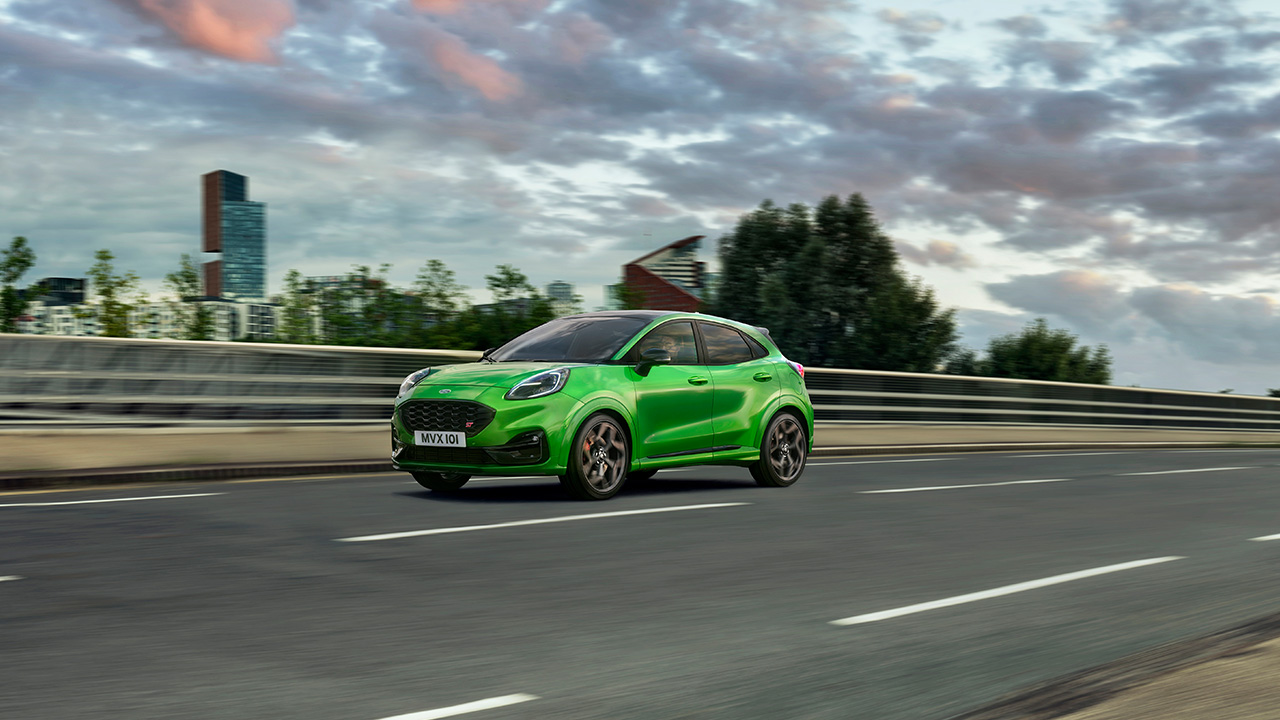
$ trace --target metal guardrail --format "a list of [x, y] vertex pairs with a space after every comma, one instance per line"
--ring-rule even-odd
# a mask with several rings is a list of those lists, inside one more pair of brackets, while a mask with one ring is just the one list
[[[371, 424], [387, 422], [391, 401], [403, 377], [421, 367], [477, 360], [476, 352], [162, 340], [0, 335], [0, 426], [135, 425]], [[1019, 424], [1218, 430], [1280, 431], [1280, 399], [1182, 391], [908, 373], [808, 368], [805, 377], [819, 421], [835, 423], [996, 425]]]

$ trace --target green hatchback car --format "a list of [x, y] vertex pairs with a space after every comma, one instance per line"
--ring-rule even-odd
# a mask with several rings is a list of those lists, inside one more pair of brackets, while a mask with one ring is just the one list
[[423, 487], [440, 492], [457, 491], [474, 475], [555, 475], [572, 497], [601, 501], [617, 494], [627, 480], [644, 480], [663, 468], [696, 465], [747, 466], [760, 486], [786, 487], [799, 480], [813, 443], [813, 410], [803, 379], [804, 367], [785, 358], [763, 329], [703, 314], [645, 310], [583, 313], [557, 319], [529, 331], [484, 355], [480, 362], [425, 368], [405, 378], [396, 399], [392, 422], [392, 460], [395, 468], [409, 472]]

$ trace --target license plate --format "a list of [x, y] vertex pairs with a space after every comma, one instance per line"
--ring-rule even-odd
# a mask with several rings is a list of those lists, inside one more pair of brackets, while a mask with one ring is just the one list
[[466, 447], [465, 435], [463, 432], [441, 431], [414, 431], [415, 440], [415, 444], [420, 446], [453, 447]]

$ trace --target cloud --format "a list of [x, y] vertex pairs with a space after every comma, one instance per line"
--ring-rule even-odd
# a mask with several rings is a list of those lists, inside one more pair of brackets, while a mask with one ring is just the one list
[[465, 84], [474, 88], [491, 101], [505, 100], [520, 91], [521, 84], [518, 78], [504, 70], [491, 58], [471, 52], [464, 41], [457, 37], [446, 33], [428, 33], [431, 37], [428, 51], [441, 70], [454, 76]]
[[1122, 42], [1134, 43], [1158, 36], [1183, 31], [1211, 27], [1231, 26], [1239, 22], [1240, 18], [1232, 3], [1215, 0], [1112, 0], [1108, 3], [1111, 13], [1097, 30], [1101, 34], [1113, 35]]
[[1133, 106], [1098, 91], [1081, 91], [1061, 93], [1048, 93], [1035, 101], [1031, 108], [1030, 119], [1039, 133], [1055, 143], [1077, 143], [1087, 136], [1093, 135], [1114, 125], [1117, 121], [1117, 116], [1132, 110]]
[[1066, 270], [1049, 274], [1017, 276], [1007, 281], [987, 284], [986, 289], [992, 297], [1013, 307], [1038, 315], [1061, 318], [1096, 335], [1128, 332], [1130, 310], [1126, 306], [1125, 294], [1115, 280], [1095, 272], [1084, 270]]
[[1019, 69], [1025, 66], [1042, 67], [1048, 70], [1059, 84], [1077, 83], [1085, 80], [1100, 61], [1099, 46], [1094, 43], [1078, 41], [1054, 40], [1043, 40], [1023, 38], [1008, 45], [1004, 52], [1004, 58], [1007, 65], [1015, 69]]
[[936, 36], [948, 27], [947, 21], [937, 13], [926, 11], [903, 12], [891, 9], [881, 9], [876, 16], [880, 21], [895, 28], [898, 40], [903, 47], [912, 52], [918, 51], [933, 44]]
[[548, 5], [547, 0], [412, 0], [413, 7], [423, 12], [444, 15], [452, 15], [481, 6], [490, 5], [504, 6], [510, 8], [525, 6], [540, 9]]
[[1132, 295], [1131, 305], [1156, 323], [1168, 336], [1193, 357], [1217, 363], [1244, 362], [1280, 362], [1280, 315], [1276, 302], [1268, 297], [1244, 297], [1211, 294], [1196, 288], [1178, 285], [1165, 285], [1138, 289]]
[[294, 24], [294, 11], [290, 0], [131, 0], [146, 14], [158, 20], [187, 44], [195, 48], [243, 62], [272, 63], [277, 62], [277, 56], [270, 44]]
[[948, 241], [938, 240], [931, 240], [925, 248], [921, 249], [910, 243], [898, 239], [895, 243], [898, 253], [909, 262], [923, 266], [936, 265], [948, 267], [958, 270], [969, 269], [977, 266], [976, 260], [970, 255], [966, 253], [956, 244]]
[[992, 23], [1002, 30], [1021, 37], [1041, 37], [1048, 33], [1047, 25], [1039, 18], [1031, 15], [1022, 15], [998, 20]]

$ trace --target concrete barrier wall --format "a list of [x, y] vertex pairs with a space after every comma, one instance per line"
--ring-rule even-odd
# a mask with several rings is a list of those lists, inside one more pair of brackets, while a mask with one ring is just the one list
[[[351, 427], [213, 428], [97, 429], [89, 431], [59, 430], [27, 430], [0, 432], [0, 473], [131, 467], [181, 467], [232, 463], [362, 461], [389, 460], [389, 428]], [[1280, 432], [1124, 429], [1053, 426], [891, 425], [819, 424], [815, 436], [816, 454], [845, 454], [899, 452], [926, 447], [941, 451], [1030, 447], [1053, 448], [1178, 444], [1195, 445], [1280, 444]]]

